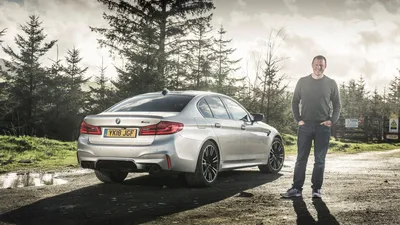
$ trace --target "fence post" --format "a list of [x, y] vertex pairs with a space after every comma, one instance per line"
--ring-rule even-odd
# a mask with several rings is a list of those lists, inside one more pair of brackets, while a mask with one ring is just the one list
[[346, 131], [345, 120], [345, 118], [343, 118], [340, 125], [341, 128], [340, 133], [341, 131], [341, 135], [340, 135], [342, 139], [346, 139], [345, 135]]
[[365, 142], [368, 142], [368, 137], [369, 139], [368, 134], [368, 129], [369, 131], [368, 126], [368, 116], [365, 116], [364, 119], [364, 138]]
[[338, 139], [338, 128], [339, 130], [340, 131], [339, 127], [340, 128], [341, 119], [340, 121], [340, 119], [337, 121], [338, 122], [332, 125], [331, 131], [331, 133], [332, 131], [331, 136], [333, 136], [337, 142]]
[[388, 118], [387, 116], [383, 116], [383, 122], [382, 126], [383, 132], [383, 138], [384, 142], [388, 142], [387, 136], [388, 130], [386, 130], [386, 128], [388, 129], [387, 124]]
[[[397, 133], [398, 139], [397, 137], [397, 142], [400, 142], [400, 132], [399, 125], [400, 119], [400, 115], [398, 116], [397, 127]], [[390, 124], [389, 125], [390, 127]]]
[[382, 141], [386, 141], [385, 136], [386, 136], [385, 133], [385, 121], [386, 117], [385, 116], [381, 116], [381, 120], [379, 122], [379, 133], [381, 137], [379, 141], [382, 142]]

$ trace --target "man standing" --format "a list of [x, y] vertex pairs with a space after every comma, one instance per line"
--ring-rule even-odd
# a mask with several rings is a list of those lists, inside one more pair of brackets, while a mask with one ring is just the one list
[[[331, 130], [331, 125], [337, 122], [339, 117], [341, 106], [338, 88], [336, 82], [332, 79], [323, 74], [327, 64], [326, 59], [323, 55], [317, 55], [312, 61], [312, 65], [313, 73], [307, 76], [300, 78], [296, 86], [292, 102], [292, 109], [294, 118], [298, 124], [298, 136], [297, 145], [298, 149], [297, 158], [294, 171], [293, 183], [291, 188], [281, 195], [283, 198], [301, 197], [304, 183], [307, 163], [313, 140], [314, 142], [314, 157], [315, 161], [312, 176], [312, 198], [321, 198], [321, 189], [323, 182], [325, 164], [325, 160], [329, 145]], [[331, 101], [333, 106], [332, 115], [330, 105]], [[301, 108], [299, 105], [301, 102]]]

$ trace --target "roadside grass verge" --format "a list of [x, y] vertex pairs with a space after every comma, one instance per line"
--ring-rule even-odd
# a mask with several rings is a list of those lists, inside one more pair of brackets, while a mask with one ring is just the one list
[[[363, 152], [392, 150], [400, 148], [400, 143], [370, 143], [350, 142], [346, 141], [346, 142], [337, 141], [331, 136], [328, 153], [343, 154], [351, 154]], [[283, 134], [283, 137], [285, 149], [287, 155], [293, 155], [297, 153], [297, 137], [293, 135], [287, 134]], [[313, 153], [313, 147], [312, 145], [311, 154]]]
[[25, 136], [16, 137], [14, 136], [0, 136], [0, 173], [10, 172], [11, 171], [15, 172], [34, 171], [40, 172], [41, 171], [49, 171], [67, 167], [76, 168], [78, 167], [76, 156], [77, 142], [65, 142], [44, 138]]
[[[13, 136], [0, 136], [0, 173], [13, 172], [44, 172], [55, 171], [70, 168], [78, 168], [78, 165], [76, 157], [77, 146], [77, 142], [63, 142], [46, 138], [42, 138], [26, 136], [15, 137]], [[400, 144], [396, 143], [353, 143], [337, 141], [336, 142], [333, 137], [330, 142], [328, 153], [349, 154], [372, 151], [380, 151], [400, 148]], [[297, 137], [293, 135], [283, 134], [285, 150], [287, 155], [295, 155], [297, 151]]]

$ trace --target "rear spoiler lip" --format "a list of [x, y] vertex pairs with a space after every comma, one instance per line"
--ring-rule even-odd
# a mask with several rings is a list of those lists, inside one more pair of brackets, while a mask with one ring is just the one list
[[161, 119], [166, 117], [164, 116], [148, 115], [146, 115], [142, 114], [144, 115], [137, 114], [139, 115], [125, 115], [115, 114], [113, 115], [89, 115], [85, 117], [85, 119], [90, 118], [108, 117], [122, 117], [120, 118], [129, 117], [135, 117], [144, 118], [148, 118]]
[[99, 118], [110, 117], [119, 117], [123, 118], [130, 117], [149, 118], [160, 119], [164, 118], [178, 115], [181, 112], [104, 112], [94, 115], [88, 115], [84, 118]]

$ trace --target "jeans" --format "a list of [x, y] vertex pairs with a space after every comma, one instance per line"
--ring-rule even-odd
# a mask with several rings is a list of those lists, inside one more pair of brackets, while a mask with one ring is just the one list
[[315, 161], [311, 180], [313, 189], [321, 189], [323, 183], [323, 179], [325, 166], [325, 160], [328, 149], [330, 139], [331, 129], [330, 127], [316, 123], [311, 122], [307, 122], [303, 125], [299, 126], [297, 143], [298, 147], [298, 151], [297, 158], [294, 171], [293, 183], [293, 187], [299, 190], [302, 190], [304, 185], [306, 169], [307, 163], [311, 148], [313, 139], [314, 141], [314, 161]]

